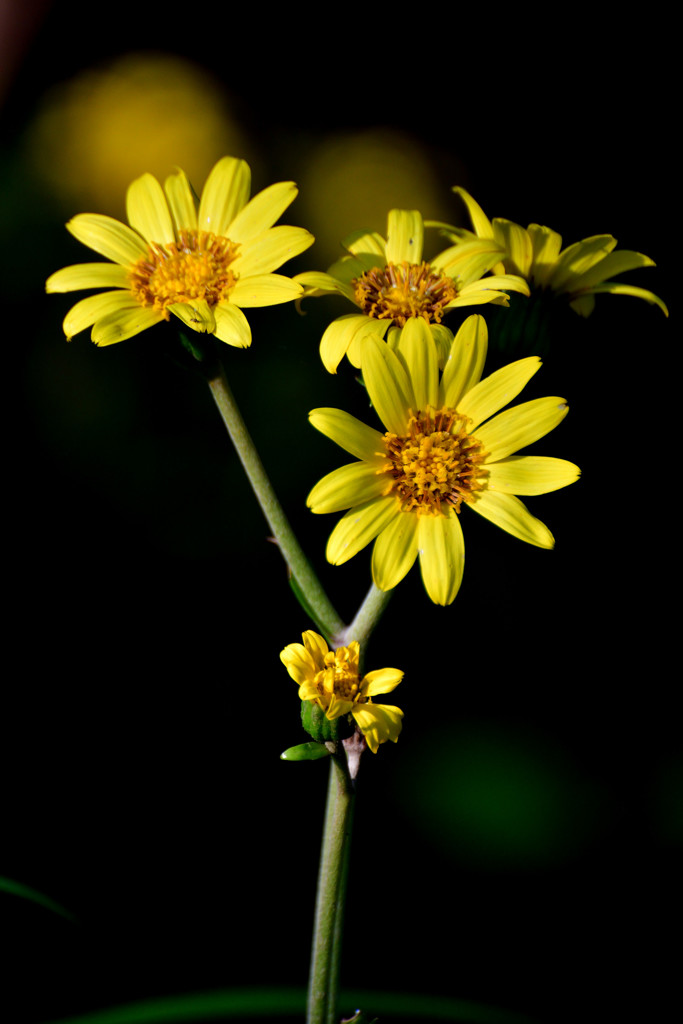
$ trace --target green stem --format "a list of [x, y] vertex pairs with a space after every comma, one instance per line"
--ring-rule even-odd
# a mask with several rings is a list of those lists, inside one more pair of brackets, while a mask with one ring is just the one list
[[211, 360], [207, 375], [207, 380], [216, 404], [259, 503], [282, 554], [296, 581], [322, 626], [331, 637], [343, 630], [344, 624], [331, 603], [303, 551], [286, 517], [268, 477], [230, 389], [224, 369], [219, 360]]
[[354, 640], [359, 641], [361, 652], [364, 652], [368, 641], [387, 605], [394, 590], [382, 591], [373, 582], [353, 621], [335, 638], [339, 645], [346, 645]]
[[319, 873], [307, 1009], [307, 1024], [335, 1024], [337, 1017], [337, 1004], [345, 889], [354, 801], [354, 790], [344, 760], [333, 755], [330, 759], [330, 774]]

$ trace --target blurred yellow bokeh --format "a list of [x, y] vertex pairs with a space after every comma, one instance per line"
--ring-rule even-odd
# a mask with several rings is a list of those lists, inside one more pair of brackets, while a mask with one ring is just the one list
[[230, 112], [228, 98], [218, 83], [197, 66], [184, 59], [161, 53], [132, 53], [100, 67], [89, 69], [48, 92], [27, 134], [27, 154], [29, 165], [58, 201], [74, 211], [93, 211], [123, 217], [126, 190], [130, 182], [147, 170], [162, 180], [180, 164], [199, 191], [209, 170], [220, 157], [229, 153], [255, 161], [248, 139]]
[[387, 128], [378, 128], [358, 133], [327, 138], [309, 151], [299, 182], [301, 188], [300, 207], [302, 221], [316, 237], [315, 252], [320, 263], [327, 265], [342, 255], [340, 241], [355, 230], [369, 228], [385, 236], [388, 211], [392, 208], [419, 209], [427, 219], [453, 220], [453, 198], [437, 173], [433, 156], [418, 139], [408, 133]]

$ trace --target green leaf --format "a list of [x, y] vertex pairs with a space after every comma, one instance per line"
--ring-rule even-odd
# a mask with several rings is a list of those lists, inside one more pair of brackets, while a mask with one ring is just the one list
[[288, 748], [280, 755], [280, 759], [290, 761], [316, 760], [330, 755], [330, 751], [322, 744], [315, 742], [308, 742]]

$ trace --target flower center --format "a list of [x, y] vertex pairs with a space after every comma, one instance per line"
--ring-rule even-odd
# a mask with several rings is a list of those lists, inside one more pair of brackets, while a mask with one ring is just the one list
[[353, 642], [347, 647], [341, 647], [334, 651], [329, 651], [324, 657], [324, 668], [316, 673], [314, 682], [321, 697], [328, 704], [332, 696], [340, 700], [354, 702], [365, 702], [360, 693], [359, 671], [359, 646], [357, 642]]
[[370, 317], [381, 319], [391, 318], [398, 326], [403, 327], [407, 319], [413, 317], [422, 317], [428, 322], [440, 323], [447, 304], [457, 297], [457, 291], [452, 280], [448, 277], [432, 272], [429, 263], [413, 264], [405, 262], [400, 264], [389, 264], [383, 268], [375, 267], [350, 282], [355, 286], [355, 298], [362, 311]]
[[238, 245], [225, 238], [206, 231], [180, 230], [178, 243], [149, 243], [148, 257], [143, 257], [134, 264], [130, 272], [132, 294], [144, 306], [163, 311], [167, 320], [170, 316], [166, 307], [176, 303], [187, 303], [198, 300], [204, 300], [213, 307], [228, 295], [236, 283], [237, 275], [229, 268], [237, 255]]
[[459, 514], [462, 501], [471, 502], [476, 492], [485, 489], [487, 472], [482, 464], [487, 454], [480, 442], [468, 433], [466, 426], [468, 419], [452, 409], [432, 410], [428, 407], [426, 412], [411, 413], [408, 424], [408, 435], [403, 437], [387, 432], [383, 438], [387, 462], [382, 470], [391, 476], [391, 482], [385, 493], [395, 493], [400, 502], [402, 510], [431, 515], [447, 515], [452, 507]]

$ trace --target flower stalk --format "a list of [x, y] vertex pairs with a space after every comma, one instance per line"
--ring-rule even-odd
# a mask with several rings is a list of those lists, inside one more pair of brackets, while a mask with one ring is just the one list
[[269, 479], [231, 391], [224, 369], [219, 359], [209, 361], [207, 372], [207, 381], [215, 402], [265, 517], [289, 568], [312, 611], [328, 635], [338, 634], [345, 625], [331, 603], [303, 551], [290, 525]]
[[319, 872], [309, 983], [307, 1010], [307, 1024], [336, 1024], [337, 1008], [344, 902], [354, 804], [354, 788], [345, 764], [341, 758], [334, 756], [330, 759], [330, 773]]

